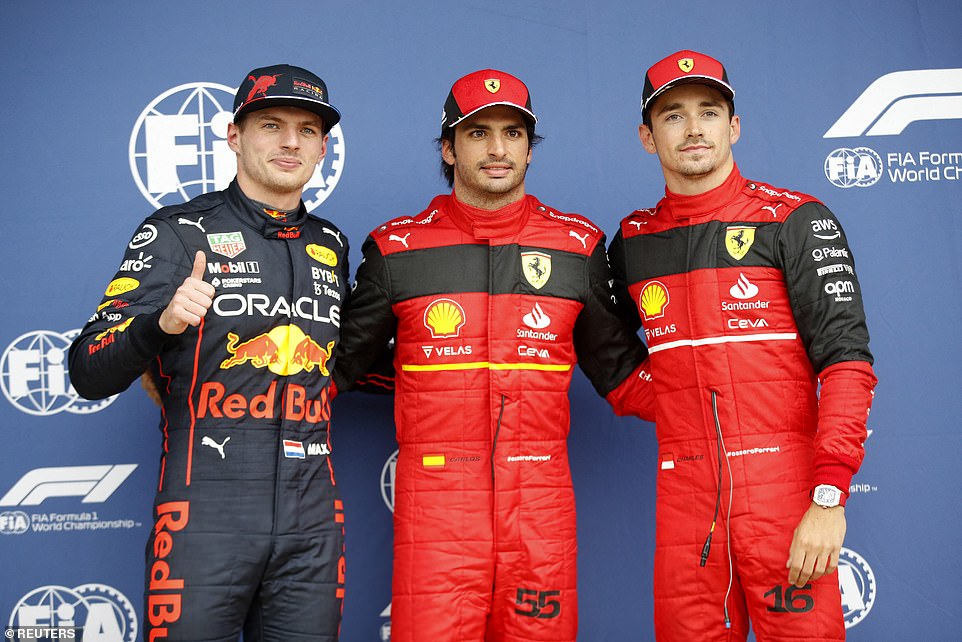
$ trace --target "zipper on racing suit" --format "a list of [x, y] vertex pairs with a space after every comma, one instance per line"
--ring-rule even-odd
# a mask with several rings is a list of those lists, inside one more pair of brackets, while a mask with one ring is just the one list
[[718, 412], [717, 399], [718, 394], [717, 390], [711, 390], [711, 399], [712, 413], [716, 434], [716, 441], [718, 465], [716, 501], [711, 526], [701, 552], [700, 566], [705, 567], [709, 556], [713, 534], [715, 529], [720, 511], [723, 479], [723, 461], [728, 471], [729, 481], [729, 488], [728, 509], [725, 515], [726, 549], [729, 571], [729, 580], [723, 603], [724, 619], [726, 629], [731, 628], [731, 623], [727, 603], [731, 592], [733, 581], [733, 574], [731, 548], [730, 518], [733, 493], [733, 482], [731, 469], [725, 446]]

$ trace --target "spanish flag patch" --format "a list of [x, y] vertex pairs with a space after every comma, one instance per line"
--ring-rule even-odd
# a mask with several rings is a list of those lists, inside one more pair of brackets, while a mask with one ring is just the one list
[[422, 465], [426, 468], [443, 468], [445, 465], [445, 454], [427, 454], [422, 456]]

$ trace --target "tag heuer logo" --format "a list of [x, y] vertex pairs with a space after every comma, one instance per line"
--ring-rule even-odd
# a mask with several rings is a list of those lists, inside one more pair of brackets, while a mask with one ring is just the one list
[[207, 238], [211, 250], [228, 258], [234, 258], [246, 249], [246, 245], [243, 238], [242, 233], [238, 232], [208, 234]]
[[747, 254], [753, 243], [755, 238], [755, 227], [738, 226], [726, 228], [725, 245], [730, 256], [737, 260], [740, 260]]
[[534, 288], [539, 289], [543, 287], [549, 280], [551, 272], [551, 256], [543, 252], [521, 252], [522, 264], [522, 270], [526, 279]]

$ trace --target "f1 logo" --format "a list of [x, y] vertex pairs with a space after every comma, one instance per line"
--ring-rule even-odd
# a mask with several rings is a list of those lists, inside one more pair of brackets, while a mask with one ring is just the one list
[[109, 465], [37, 468], [24, 474], [0, 500], [0, 506], [35, 506], [52, 497], [83, 497], [82, 503], [104, 503], [136, 468], [137, 464]]
[[824, 138], [895, 135], [900, 134], [911, 123], [924, 120], [962, 119], [962, 68], [901, 71], [887, 74], [875, 80], [842, 115], [825, 134]]

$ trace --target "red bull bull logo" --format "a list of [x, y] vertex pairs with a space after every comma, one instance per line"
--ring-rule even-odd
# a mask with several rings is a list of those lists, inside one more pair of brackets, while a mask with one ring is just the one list
[[251, 102], [259, 93], [261, 97], [265, 97], [269, 88], [273, 86], [277, 83], [277, 77], [281, 74], [277, 74], [273, 75], [263, 75], [255, 79], [253, 76], [249, 76], [250, 80], [255, 81], [244, 103]]
[[311, 373], [316, 366], [322, 376], [330, 376], [327, 364], [332, 355], [335, 341], [331, 339], [324, 348], [295, 325], [277, 326], [268, 332], [240, 342], [240, 338], [234, 333], [228, 333], [226, 349], [230, 356], [220, 363], [220, 369], [228, 369], [248, 362], [256, 368], [267, 368], [275, 374], [282, 376], [295, 374], [303, 370]]

